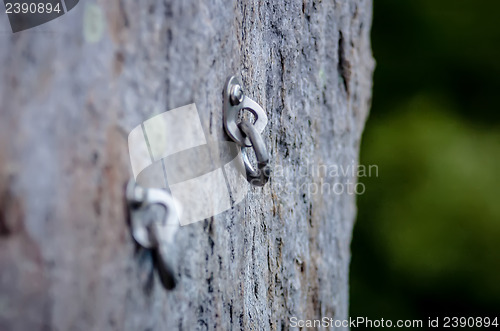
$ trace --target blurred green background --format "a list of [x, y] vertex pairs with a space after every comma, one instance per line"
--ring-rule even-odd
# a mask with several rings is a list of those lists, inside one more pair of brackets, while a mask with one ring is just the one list
[[361, 152], [361, 163], [379, 165], [379, 177], [359, 179], [366, 185], [366, 193], [358, 198], [358, 218], [353, 235], [350, 291], [350, 317], [364, 316], [374, 319], [424, 319], [437, 316], [500, 316], [500, 106], [500, 1], [422, 0], [407, 1], [395, 0], [374, 0], [374, 15], [372, 42], [377, 66], [374, 77], [373, 105], [363, 138]]

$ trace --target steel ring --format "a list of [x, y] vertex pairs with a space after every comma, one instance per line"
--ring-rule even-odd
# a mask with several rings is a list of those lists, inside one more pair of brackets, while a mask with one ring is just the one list
[[175, 288], [177, 283], [176, 278], [174, 272], [172, 268], [168, 262], [165, 255], [166, 255], [165, 249], [163, 245], [159, 245], [154, 251], [154, 255], [153, 256], [159, 278], [161, 283], [167, 290], [171, 290]]
[[271, 169], [269, 165], [269, 156], [261, 135], [254, 126], [254, 125], [246, 121], [242, 121], [237, 125], [240, 129], [249, 139], [252, 144], [253, 149], [257, 159], [257, 165], [258, 169], [255, 170], [252, 166], [245, 152], [245, 147], [242, 147], [242, 155], [245, 167], [247, 181], [254, 186], [264, 186], [267, 182], [271, 173]]
[[143, 210], [153, 205], [159, 205], [163, 208], [166, 215], [164, 220], [161, 223], [162, 227], [166, 227], [170, 224], [173, 224], [176, 220], [174, 213], [171, 211], [175, 210], [175, 204], [171, 195], [165, 189], [151, 188], [145, 188], [136, 184], [135, 180], [130, 180], [127, 185], [126, 192], [129, 208], [131, 222], [132, 234], [133, 238], [138, 244], [147, 249], [151, 249], [155, 247], [155, 244], [151, 237], [147, 227], [137, 215], [139, 213]]
[[176, 284], [176, 279], [175, 274], [169, 262], [167, 257], [168, 253], [164, 244], [157, 239], [161, 236], [160, 231], [162, 231], [161, 227], [156, 223], [154, 223], [152, 228], [155, 240], [155, 246], [153, 249], [153, 257], [154, 261], [158, 274], [160, 280], [163, 286], [168, 290], [175, 288]]

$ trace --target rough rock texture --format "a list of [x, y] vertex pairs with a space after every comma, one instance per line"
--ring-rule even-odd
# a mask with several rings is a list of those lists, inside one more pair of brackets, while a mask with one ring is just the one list
[[[306, 165], [356, 165], [360, 138], [370, 105], [372, 61], [369, 37], [372, 4], [371, 0], [281, 1], [98, 1], [86, 0], [61, 18], [31, 30], [12, 34], [5, 13], [0, 14], [0, 212], [0, 330], [98, 330], [289, 329], [289, 318], [310, 319], [325, 316], [341, 319], [348, 317], [348, 285], [349, 247], [355, 212], [355, 195], [330, 193], [311, 184], [353, 182], [352, 174], [338, 176], [318, 175], [303, 170]], [[263, 134], [276, 174], [264, 188], [252, 188], [244, 201], [231, 210], [213, 218], [178, 229], [170, 251], [179, 280], [178, 288], [167, 293], [151, 275], [151, 258], [136, 247], [129, 233], [123, 187], [131, 173], [127, 145], [127, 132], [150, 116], [195, 102], [210, 135], [222, 138], [222, 90], [227, 75], [240, 74], [249, 95], [266, 109], [270, 121]]]

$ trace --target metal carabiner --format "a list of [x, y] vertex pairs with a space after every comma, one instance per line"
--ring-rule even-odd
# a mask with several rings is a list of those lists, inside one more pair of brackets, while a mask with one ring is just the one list
[[245, 135], [251, 142], [257, 161], [257, 171], [253, 168], [249, 160], [244, 147], [242, 147], [242, 155], [245, 167], [247, 179], [249, 183], [255, 186], [264, 186], [267, 182], [271, 173], [271, 169], [269, 165], [269, 156], [261, 135], [253, 125], [246, 121], [243, 121], [237, 125]]
[[[132, 236], [137, 243], [142, 247], [153, 251], [153, 259], [162, 285], [167, 289], [173, 289], [176, 284], [174, 273], [168, 262], [164, 240], [167, 232], [167, 226], [177, 221], [175, 216], [176, 206], [173, 198], [166, 190], [154, 188], [144, 188], [138, 185], [132, 178], [127, 184], [126, 195], [130, 213], [130, 223]], [[158, 220], [148, 223], [145, 222], [137, 215], [142, 211], [152, 205], [159, 205], [163, 207], [165, 211], [165, 217], [158, 221]]]
[[[268, 120], [266, 113], [260, 105], [245, 95], [240, 82], [234, 75], [228, 78], [224, 91], [224, 98], [223, 119], [225, 131], [234, 142], [241, 146], [243, 160], [245, 167], [246, 177], [249, 183], [256, 186], [264, 186], [267, 182], [271, 173], [271, 169], [269, 165], [269, 156], [261, 135], [261, 133], [267, 124]], [[239, 123], [237, 121], [241, 110], [249, 110], [255, 117], [255, 122], [251, 123], [244, 120]], [[252, 146], [258, 162], [257, 169], [253, 168], [244, 149]]]
[[239, 114], [241, 110], [249, 110], [255, 117], [255, 121], [253, 124], [259, 134], [263, 131], [267, 124], [268, 120], [266, 113], [259, 104], [244, 94], [242, 86], [237, 77], [233, 76], [228, 78], [224, 91], [224, 110], [223, 108], [224, 125], [226, 132], [232, 140], [242, 147], [251, 147], [252, 145], [250, 140], [238, 127], [237, 122]]

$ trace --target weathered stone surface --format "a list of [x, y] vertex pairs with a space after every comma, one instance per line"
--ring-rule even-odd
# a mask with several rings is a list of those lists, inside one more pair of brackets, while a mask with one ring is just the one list
[[[321, 179], [299, 169], [306, 164], [347, 165], [357, 164], [360, 138], [370, 105], [372, 61], [369, 37], [372, 4], [371, 0], [274, 1], [97, 1], [86, 0], [60, 18], [39, 27], [15, 34], [10, 32], [6, 15], [0, 14], [0, 268], [0, 330], [57, 330], [288, 329], [290, 318], [347, 318], [349, 247], [355, 212], [355, 195], [320, 192], [309, 183], [321, 184]], [[210, 136], [222, 138], [222, 88], [227, 76], [239, 73], [250, 96], [265, 107], [270, 120], [264, 135], [276, 174], [264, 188], [251, 188], [245, 201], [226, 213], [177, 230], [171, 250], [180, 285], [173, 291], [165, 292], [156, 278], [151, 281], [151, 259], [137, 248], [129, 234], [124, 199], [124, 183], [131, 177], [126, 135], [133, 127], [157, 113], [195, 102]], [[346, 184], [352, 177], [344, 176], [328, 180]]]

